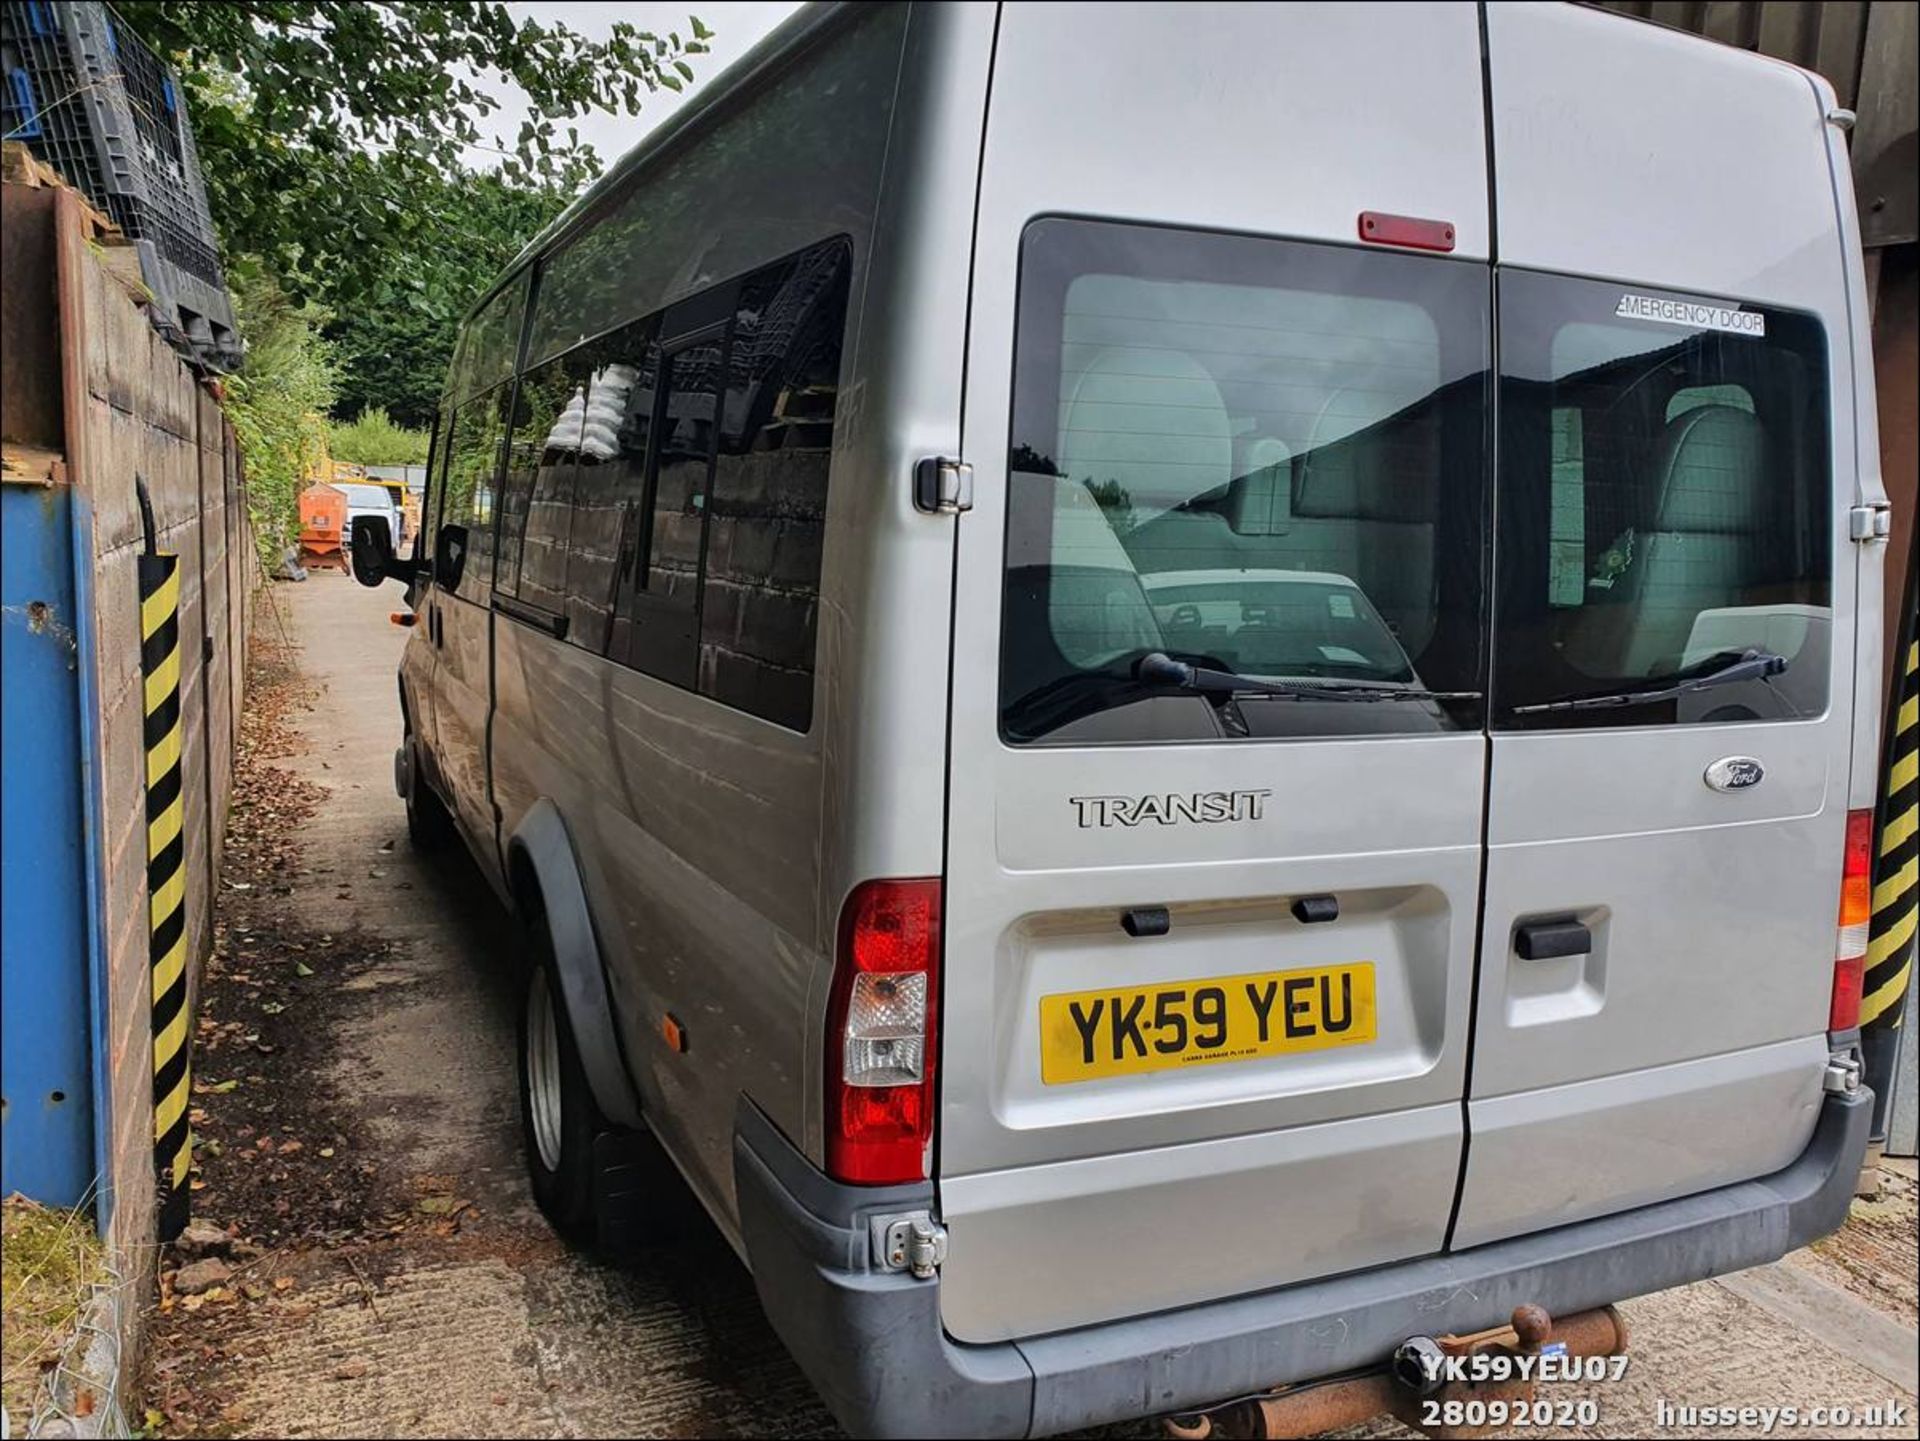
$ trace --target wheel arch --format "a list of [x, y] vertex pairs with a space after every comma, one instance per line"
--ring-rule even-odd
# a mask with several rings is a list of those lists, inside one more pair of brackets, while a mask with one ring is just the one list
[[599, 949], [570, 834], [556, 804], [544, 796], [531, 807], [506, 843], [507, 879], [515, 904], [528, 924], [545, 925], [551, 942], [560, 993], [588, 1083], [601, 1113], [614, 1124], [637, 1130], [643, 1125], [638, 1097], [621, 1052]]

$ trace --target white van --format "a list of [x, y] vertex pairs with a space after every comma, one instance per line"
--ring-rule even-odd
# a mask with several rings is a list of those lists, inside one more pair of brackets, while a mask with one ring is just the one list
[[564, 1231], [606, 1237], [677, 1169], [752, 1270], [770, 1320], [850, 1430], [897, 1435], [1032, 1435], [1211, 1404], [1385, 1362], [1408, 1337], [1495, 1327], [1525, 1303], [1558, 1317], [1777, 1257], [1840, 1223], [1867, 1134], [1855, 1036], [1877, 720], [1884, 515], [1845, 119], [1824, 81], [1789, 66], [1572, 5], [1117, 6], [1029, 4], [810, 7], [699, 94], [532, 245], [466, 322], [436, 432], [425, 558], [384, 566], [416, 586], [397, 780], [418, 834], [456, 830], [529, 932], [522, 1074], [532, 1188]]

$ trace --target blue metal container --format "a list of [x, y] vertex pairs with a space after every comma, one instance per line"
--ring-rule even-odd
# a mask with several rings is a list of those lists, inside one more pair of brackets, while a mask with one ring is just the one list
[[92, 809], [87, 796], [92, 769], [81, 691], [92, 656], [75, 581], [75, 494], [70, 486], [0, 484], [0, 813], [0, 946], [5, 1002], [0, 1009], [4, 1145], [0, 1147], [0, 1189], [54, 1205], [74, 1206], [86, 1199], [95, 1171], [91, 884]]

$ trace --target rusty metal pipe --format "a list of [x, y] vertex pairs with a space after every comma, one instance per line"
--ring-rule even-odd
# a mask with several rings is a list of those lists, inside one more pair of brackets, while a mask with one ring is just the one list
[[1407, 1393], [1388, 1373], [1379, 1372], [1335, 1382], [1301, 1387], [1267, 1397], [1254, 1404], [1260, 1414], [1260, 1428], [1248, 1434], [1260, 1438], [1310, 1437], [1363, 1422], [1377, 1416], [1391, 1413]]
[[1550, 1334], [1551, 1341], [1566, 1342], [1568, 1354], [1574, 1356], [1610, 1356], [1623, 1354], [1627, 1351], [1629, 1342], [1627, 1325], [1614, 1306], [1606, 1306], [1581, 1312], [1555, 1323]]
[[[1414, 1393], [1385, 1370], [1333, 1381], [1309, 1383], [1199, 1413], [1191, 1413], [1163, 1422], [1168, 1435], [1180, 1441], [1206, 1441], [1210, 1438], [1255, 1438], [1259, 1441], [1311, 1437], [1390, 1413], [1415, 1426], [1421, 1409]], [[1490, 1348], [1533, 1354], [1547, 1343], [1563, 1343], [1569, 1356], [1616, 1355], [1626, 1351], [1627, 1326], [1612, 1306], [1598, 1308], [1553, 1321], [1537, 1306], [1518, 1308], [1511, 1324], [1464, 1337], [1437, 1337], [1440, 1348], [1453, 1356]], [[1500, 1387], [1502, 1396], [1515, 1396], [1513, 1387]]]

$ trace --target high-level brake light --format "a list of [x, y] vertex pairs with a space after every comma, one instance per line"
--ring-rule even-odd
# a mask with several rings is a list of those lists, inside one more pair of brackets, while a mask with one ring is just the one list
[[1367, 211], [1359, 213], [1357, 224], [1359, 238], [1365, 242], [1450, 253], [1455, 247], [1456, 236], [1454, 224], [1446, 221]]

